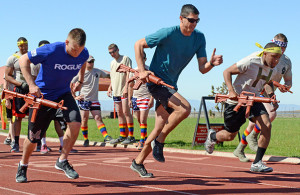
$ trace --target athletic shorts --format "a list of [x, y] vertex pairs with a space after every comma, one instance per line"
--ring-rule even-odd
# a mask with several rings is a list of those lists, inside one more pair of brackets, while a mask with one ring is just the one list
[[168, 106], [168, 102], [170, 98], [173, 94], [177, 92], [175, 89], [172, 89], [168, 87], [161, 85], [160, 85], [151, 84], [147, 85], [149, 91], [153, 97], [156, 101], [155, 107], [155, 111], [161, 104], [165, 109], [169, 114], [170, 114], [175, 110], [169, 107]]
[[149, 105], [150, 99], [148, 98], [134, 98], [133, 96], [131, 100], [132, 104], [132, 109], [135, 111], [140, 111], [147, 110], [149, 109]]
[[60, 125], [61, 129], [65, 131], [67, 128], [67, 124], [64, 119], [63, 114], [61, 109], [57, 109], [55, 116], [54, 121], [58, 121]]
[[[246, 121], [245, 115], [247, 107], [242, 106], [237, 112], [232, 109], [234, 109], [236, 105], [234, 104], [229, 104], [225, 103], [224, 119], [224, 123], [225, 129], [229, 132], [233, 133], [239, 131], [240, 128]], [[252, 118], [255, 117], [260, 116], [264, 114], [268, 114], [263, 104], [258, 102], [254, 102], [253, 105], [250, 110], [249, 118], [252, 122]]]
[[[28, 116], [29, 110], [28, 108], [25, 112], [26, 113], [23, 113], [19, 111], [23, 106], [25, 103], [24, 99], [22, 98], [13, 98], [12, 109], [12, 115], [17, 117], [24, 118], [27, 114]], [[16, 92], [22, 94], [28, 94], [29, 92], [28, 90], [24, 90], [17, 86], [14, 87], [14, 92]]]
[[101, 110], [101, 109], [100, 105], [101, 106], [99, 101], [88, 101], [81, 100], [77, 101], [79, 109], [81, 110], [88, 111], [97, 110]]
[[[50, 108], [45, 106], [41, 106], [41, 108], [37, 111], [36, 118], [34, 123], [31, 122], [31, 118], [33, 113], [33, 109], [30, 109], [29, 113], [28, 124], [28, 138], [32, 143], [36, 143], [42, 138], [49, 126], [52, 120], [54, 120], [56, 116], [57, 110], [58, 109]], [[62, 110], [63, 118], [66, 122], [81, 122], [81, 118], [79, 109], [73, 97], [70, 92], [68, 92], [63, 95], [56, 100], [55, 102], [59, 102], [64, 99], [64, 106], [68, 108], [67, 110]]]
[[6, 114], [8, 119], [12, 119], [12, 109], [10, 109], [6, 108]]
[[[8, 119], [12, 119], [12, 109], [10, 109], [6, 108], [6, 114]], [[5, 101], [10, 101], [11, 102], [11, 106], [13, 101], [10, 99]]]
[[113, 96], [113, 101], [117, 103], [122, 101], [123, 100], [128, 99], [122, 96]]

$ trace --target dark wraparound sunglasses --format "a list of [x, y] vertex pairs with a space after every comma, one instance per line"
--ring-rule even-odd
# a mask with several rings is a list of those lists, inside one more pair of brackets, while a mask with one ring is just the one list
[[198, 23], [200, 20], [200, 18], [196, 19], [192, 18], [188, 18], [184, 16], [181, 16], [186, 19], [191, 23], [195, 23], [194, 22]]

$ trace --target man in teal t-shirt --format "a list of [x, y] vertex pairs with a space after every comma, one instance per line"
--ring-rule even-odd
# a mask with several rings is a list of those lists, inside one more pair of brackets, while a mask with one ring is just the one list
[[[153, 177], [153, 173], [147, 173], [143, 163], [146, 158], [153, 149], [153, 156], [157, 161], [161, 162], [165, 161], [163, 154], [163, 148], [166, 137], [176, 126], [190, 114], [191, 107], [187, 100], [177, 92], [177, 81], [179, 76], [182, 71], [188, 64], [196, 53], [196, 55], [198, 61], [199, 71], [204, 74], [210, 71], [213, 67], [221, 64], [223, 60], [221, 55], [215, 55], [215, 49], [209, 62], [207, 61], [206, 50], [206, 42], [203, 33], [195, 29], [196, 25], [200, 21], [199, 17], [199, 12], [197, 8], [190, 4], [182, 6], [180, 18], [180, 25], [162, 29], [139, 40], [135, 44], [135, 49], [136, 59], [141, 80], [145, 82], [149, 82], [148, 75], [152, 72], [168, 84], [174, 86], [175, 90], [164, 86], [148, 83], [148, 88], [151, 94], [156, 99], [156, 118], [155, 127], [147, 139], [143, 149], [136, 159], [132, 161], [131, 169], [137, 172], [142, 177]], [[145, 70], [145, 65], [143, 59], [143, 52], [144, 48], [152, 48], [157, 46], [150, 67], [150, 71]]]

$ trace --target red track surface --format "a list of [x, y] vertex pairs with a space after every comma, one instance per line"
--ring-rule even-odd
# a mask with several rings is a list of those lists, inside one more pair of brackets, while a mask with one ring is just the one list
[[58, 143], [47, 143], [54, 151], [47, 155], [42, 155], [36, 152], [32, 155], [27, 173], [28, 183], [16, 183], [15, 180], [17, 165], [21, 158], [21, 153], [17, 153], [13, 154], [9, 152], [9, 147], [3, 144], [5, 136], [0, 136], [0, 194], [139, 194], [143, 193], [152, 194], [255, 194], [259, 193], [270, 194], [300, 194], [300, 172], [299, 165], [274, 162], [268, 162], [269, 166], [273, 167], [274, 172], [265, 174], [254, 174], [249, 171], [251, 163], [240, 163], [237, 158], [219, 157], [210, 155], [188, 154], [165, 152], [166, 162], [162, 163], [156, 162], [150, 155], [146, 162], [146, 166], [147, 170], [155, 175], [155, 178], [141, 178], [129, 168], [132, 159], [137, 156], [138, 152], [136, 149], [123, 148], [103, 147], [98, 146], [85, 148], [81, 146], [74, 146], [80, 153], [70, 154], [69, 160], [81, 177], [75, 180], [68, 179], [63, 172], [55, 169], [54, 165], [59, 155], [58, 150]]

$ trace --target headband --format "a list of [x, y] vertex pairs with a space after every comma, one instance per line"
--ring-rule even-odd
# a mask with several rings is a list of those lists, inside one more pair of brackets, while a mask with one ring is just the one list
[[282, 51], [280, 47], [272, 47], [264, 49], [259, 43], [256, 43], [256, 46], [264, 50], [259, 54], [256, 56], [262, 57], [263, 53], [266, 52], [275, 53], [282, 54]]
[[28, 44], [28, 41], [24, 41], [22, 40], [17, 42], [17, 46], [19, 46], [23, 44]]
[[275, 43], [277, 45], [281, 47], [287, 47], [287, 43], [289, 42], [278, 41], [280, 40], [275, 40], [275, 39], [274, 37], [271, 41]]

